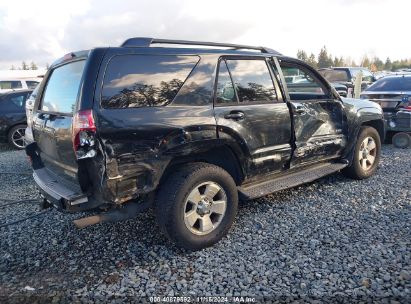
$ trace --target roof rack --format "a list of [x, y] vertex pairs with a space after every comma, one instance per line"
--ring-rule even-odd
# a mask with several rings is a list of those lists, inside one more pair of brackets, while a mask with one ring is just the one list
[[225, 43], [206, 42], [200, 41], [178, 40], [162, 39], [143, 37], [137, 37], [133, 38], [130, 38], [121, 44], [121, 47], [149, 47], [153, 44], [164, 44], [187, 45], [209, 46], [214, 47], [224, 47], [231, 48], [237, 50], [242, 49], [257, 50], [263, 53], [271, 53], [275, 54], [280, 55], [280, 53], [272, 49], [265, 47], [260, 47], [244, 45]]

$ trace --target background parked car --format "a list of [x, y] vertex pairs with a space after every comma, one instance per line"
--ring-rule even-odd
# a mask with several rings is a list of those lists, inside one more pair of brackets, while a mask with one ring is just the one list
[[39, 84], [41, 80], [36, 78], [37, 79], [6, 79], [0, 80], [0, 93], [2, 93], [17, 90], [22, 90], [33, 89]]
[[21, 91], [16, 91], [0, 94], [0, 141], [4, 142], [8, 142], [16, 148], [21, 149], [25, 148], [25, 141], [24, 134], [25, 136], [26, 123], [25, 102], [32, 92], [32, 90], [19, 90]]
[[376, 81], [376, 79], [372, 73], [366, 68], [362, 67], [335, 67], [329, 68], [319, 69], [319, 73], [332, 84], [342, 84], [346, 86], [348, 91], [353, 91], [356, 77], [361, 71], [362, 77], [361, 90], [363, 90]]
[[348, 93], [348, 89], [346, 85], [338, 83], [331, 83], [331, 84], [335, 89], [341, 97], [347, 97]]
[[[391, 75], [386, 76], [378, 80], [360, 95], [362, 99], [368, 99], [377, 103], [380, 104], [384, 112], [384, 116], [387, 122], [387, 131], [391, 133], [391, 135], [401, 132], [411, 132], [411, 74], [404, 74]], [[407, 137], [398, 136], [395, 138], [403, 140], [404, 137], [407, 141]], [[397, 145], [396, 141], [393, 136], [393, 144]], [[402, 146], [405, 144], [400, 144], [397, 146]]]

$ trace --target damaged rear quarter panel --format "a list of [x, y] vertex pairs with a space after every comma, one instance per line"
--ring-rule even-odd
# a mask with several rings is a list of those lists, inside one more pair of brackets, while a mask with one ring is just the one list
[[[101, 71], [98, 80], [99, 85], [95, 95], [94, 107], [99, 145], [104, 161], [104, 166], [101, 181], [101, 189], [105, 200], [121, 203], [152, 191], [156, 188], [166, 168], [174, 157], [203, 152], [210, 148], [217, 140], [216, 122], [214, 116], [212, 102], [213, 82], [215, 73], [216, 61], [216, 55], [201, 56], [201, 59], [186, 80], [171, 104], [164, 106], [159, 106], [119, 109], [105, 109], [100, 106], [100, 99], [105, 71]], [[103, 62], [103, 66], [107, 65], [111, 57], [120, 54], [125, 49], [115, 49], [108, 52], [107, 57]], [[139, 54], [145, 50], [130, 49], [124, 52]], [[146, 51], [152, 54], [152, 50]]]
[[169, 107], [165, 108], [159, 107], [141, 108], [124, 111], [122, 109], [102, 110], [99, 115], [99, 132], [106, 160], [106, 184], [111, 193], [111, 200], [117, 200], [124, 201], [132, 198], [141, 193], [147, 193], [155, 189], [165, 169], [169, 163], [176, 155], [181, 156], [204, 151], [209, 148], [205, 143], [216, 139], [216, 128], [211, 105], [189, 108], [183, 107]]

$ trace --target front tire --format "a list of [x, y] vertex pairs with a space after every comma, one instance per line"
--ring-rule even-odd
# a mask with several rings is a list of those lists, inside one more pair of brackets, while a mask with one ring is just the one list
[[371, 127], [363, 126], [360, 130], [357, 141], [355, 147], [353, 160], [351, 164], [343, 170], [343, 173], [349, 177], [356, 179], [364, 179], [368, 178], [374, 174], [377, 169], [379, 163], [381, 151], [381, 142], [379, 134], [377, 130]]
[[224, 170], [217, 166], [205, 163], [192, 163], [185, 166], [168, 176], [167, 180], [161, 184], [157, 196], [155, 212], [158, 224], [167, 237], [181, 247], [191, 250], [198, 250], [212, 245], [216, 243], [226, 235], [234, 220], [237, 212], [238, 204], [238, 194], [235, 182], [231, 176]]

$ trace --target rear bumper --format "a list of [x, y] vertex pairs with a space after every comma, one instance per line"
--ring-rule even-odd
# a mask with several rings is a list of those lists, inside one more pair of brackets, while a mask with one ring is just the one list
[[389, 112], [384, 112], [384, 119], [386, 120], [387, 124], [387, 131], [402, 132], [411, 132], [411, 111], [405, 110], [401, 111]]
[[90, 196], [79, 191], [74, 187], [70, 187], [53, 177], [45, 167], [40, 169], [34, 170], [33, 177], [38, 187], [41, 196], [55, 206], [59, 211], [76, 212], [94, 209], [102, 204]]
[[56, 207], [59, 211], [75, 212], [93, 209], [103, 204], [91, 196], [90, 193], [83, 193], [79, 185], [68, 181], [62, 178], [45, 167], [39, 155], [36, 150], [36, 143], [33, 143], [26, 146], [26, 153], [32, 159], [33, 175], [34, 181], [36, 182], [40, 195]]

